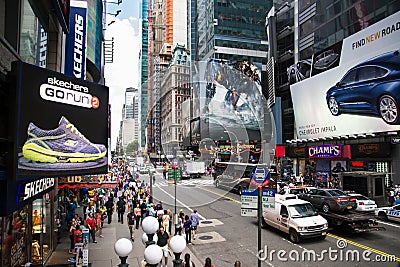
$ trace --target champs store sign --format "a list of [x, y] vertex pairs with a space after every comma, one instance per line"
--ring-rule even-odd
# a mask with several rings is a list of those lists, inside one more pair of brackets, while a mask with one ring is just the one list
[[342, 145], [323, 144], [325, 145], [316, 146], [312, 146], [308, 147], [308, 152], [309, 158], [341, 158], [343, 154], [343, 145]]

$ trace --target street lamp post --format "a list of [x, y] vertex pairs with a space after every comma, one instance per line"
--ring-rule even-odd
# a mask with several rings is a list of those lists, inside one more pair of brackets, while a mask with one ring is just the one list
[[161, 248], [157, 245], [154, 244], [147, 246], [144, 252], [144, 256], [146, 261], [149, 265], [151, 267], [157, 267], [160, 262], [161, 261], [163, 256], [163, 252]]
[[118, 240], [117, 240], [115, 244], [114, 245], [114, 249], [116, 253], [119, 257], [121, 261], [121, 263], [117, 266], [122, 267], [127, 267], [130, 265], [126, 263], [126, 261], [128, 256], [132, 250], [132, 245], [131, 241], [126, 238], [122, 238]]
[[180, 257], [181, 257], [182, 252], [185, 248], [186, 246], [186, 242], [185, 238], [181, 235], [174, 235], [169, 242], [171, 249], [175, 256], [175, 258], [172, 262], [174, 263], [174, 267], [182, 267], [182, 261]]
[[170, 245], [171, 249], [175, 256], [175, 258], [173, 261], [173, 266], [176, 267], [182, 267], [182, 260], [180, 259], [180, 255], [181, 255], [186, 246], [186, 241], [184, 237], [180, 235], [176, 235], [172, 237], [170, 241]]
[[236, 139], [236, 147], [237, 161], [240, 162], [239, 147], [239, 140], [237, 136], [234, 132], [226, 130], [223, 132], [230, 134], [232, 134]]
[[175, 193], [174, 202], [174, 213], [177, 214], [177, 188], [176, 173], [178, 166], [178, 162], [175, 158], [172, 162], [171, 166], [173, 170], [174, 178], [174, 195]]
[[143, 234], [142, 239], [143, 243], [145, 243], [146, 247], [146, 248], [144, 252], [144, 256], [146, 261], [149, 265], [151, 267], [157, 267], [163, 256], [163, 253], [161, 248], [157, 245], [156, 244], [157, 236], [154, 234], [157, 232], [159, 225], [158, 221], [155, 217], [151, 216], [149, 216], [142, 220], [142, 228], [145, 233]]
[[143, 230], [146, 234], [148, 238], [148, 239], [146, 243], [146, 247], [155, 243], [153, 240], [154, 234], [157, 232], [159, 224], [157, 219], [155, 217], [151, 216], [147, 216], [147, 217], [143, 219], [142, 224], [142, 228]]

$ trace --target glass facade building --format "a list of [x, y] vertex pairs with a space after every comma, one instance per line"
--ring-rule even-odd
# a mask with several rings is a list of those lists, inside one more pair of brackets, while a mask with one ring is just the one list
[[141, 3], [141, 11], [139, 16], [142, 21], [141, 36], [142, 40], [141, 45], [142, 45], [140, 55], [140, 65], [141, 75], [139, 92], [140, 96], [139, 100], [140, 116], [139, 124], [140, 134], [139, 143], [140, 147], [144, 148], [146, 143], [146, 138], [145, 134], [146, 130], [147, 110], [148, 104], [148, 90], [147, 86], [148, 72], [148, 50], [149, 46], [148, 35], [148, 26], [149, 28], [148, 16], [149, 0], [143, 0]]

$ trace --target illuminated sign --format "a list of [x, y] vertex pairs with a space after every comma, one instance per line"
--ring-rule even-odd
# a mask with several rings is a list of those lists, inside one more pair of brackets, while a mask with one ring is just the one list
[[108, 88], [99, 84], [89, 82], [71, 77], [52, 71], [22, 62], [15, 61], [12, 66], [11, 76], [16, 78], [16, 103], [14, 112], [16, 117], [14, 126], [16, 130], [15, 155], [16, 179], [29, 179], [36, 178], [107, 173], [108, 119], [109, 106], [108, 101]]
[[21, 200], [26, 200], [37, 195], [54, 186], [55, 180], [54, 178], [43, 178], [38, 180], [26, 183], [23, 190], [24, 194], [23, 199]]
[[311, 158], [335, 158], [342, 157], [342, 153], [343, 149], [342, 145], [338, 145], [324, 144], [325, 145], [316, 146], [312, 146], [308, 147], [308, 151], [310, 159]]
[[86, 53], [87, 13], [87, 1], [71, 1], [70, 10], [70, 31], [67, 37], [65, 51], [65, 74], [71, 76], [75, 77], [79, 79], [85, 79], [85, 71]]

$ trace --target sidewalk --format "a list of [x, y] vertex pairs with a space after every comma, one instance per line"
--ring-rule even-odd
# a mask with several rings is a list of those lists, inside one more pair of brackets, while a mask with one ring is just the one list
[[[126, 216], [124, 219], [124, 225], [118, 223], [117, 213], [114, 211], [112, 222], [111, 224], [104, 223], [103, 234], [105, 238], [99, 238], [97, 232], [96, 237], [97, 244], [89, 243], [89, 263], [94, 267], [117, 267], [120, 261], [114, 250], [114, 245], [117, 240], [124, 237], [129, 239], [129, 230], [126, 221]], [[45, 266], [75, 266], [67, 261], [75, 255], [68, 253], [69, 246], [70, 242], [68, 232], [64, 229], [61, 236], [60, 243], [50, 257]], [[130, 267], [141, 267], [141, 263], [144, 258], [144, 253], [145, 247], [141, 240], [143, 233], [141, 227], [135, 231], [135, 240], [133, 243], [133, 249], [128, 257], [127, 262]], [[189, 253], [191, 255], [191, 259], [195, 264], [197, 266], [203, 266], [203, 263], [198, 260], [188, 247], [186, 247], [181, 256], [182, 261], [184, 253]], [[168, 258], [168, 267], [173, 267], [173, 262], [172, 264], [173, 257]]]

